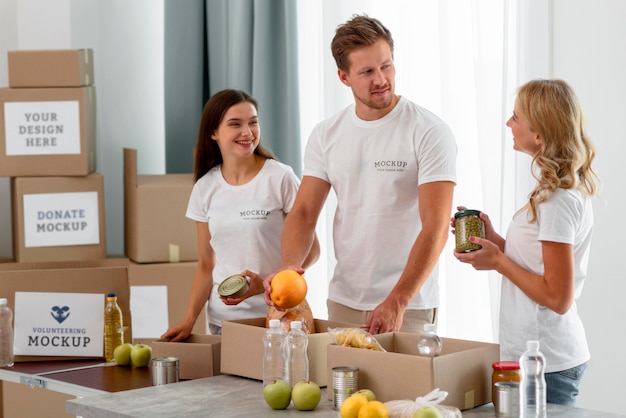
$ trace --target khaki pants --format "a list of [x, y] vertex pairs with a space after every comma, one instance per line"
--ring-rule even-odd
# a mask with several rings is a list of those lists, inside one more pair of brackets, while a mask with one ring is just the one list
[[[341, 322], [358, 325], [366, 323], [368, 317], [372, 311], [366, 311], [356, 310], [327, 299], [328, 316], [331, 321]], [[423, 324], [430, 323], [435, 323], [436, 319], [436, 314], [437, 308], [423, 310], [406, 310], [403, 317], [403, 322], [400, 331], [404, 332], [423, 333]]]

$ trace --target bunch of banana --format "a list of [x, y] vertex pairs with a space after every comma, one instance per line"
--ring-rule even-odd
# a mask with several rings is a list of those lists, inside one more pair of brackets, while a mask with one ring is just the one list
[[334, 336], [336, 343], [343, 346], [361, 348], [380, 351], [385, 351], [375, 338], [368, 332], [359, 328], [339, 328], [334, 330]]

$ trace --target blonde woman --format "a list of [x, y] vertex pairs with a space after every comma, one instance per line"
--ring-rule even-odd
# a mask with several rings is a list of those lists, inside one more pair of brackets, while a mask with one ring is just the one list
[[[592, 198], [597, 192], [598, 180], [591, 166], [596, 150], [584, 131], [582, 111], [578, 100], [570, 85], [560, 80], [534, 80], [522, 86], [517, 95], [513, 114], [506, 124], [512, 131], [514, 149], [532, 156], [532, 172], [537, 181], [527, 203], [514, 215], [505, 238], [495, 232], [488, 216], [482, 213], [486, 231], [485, 238], [471, 237], [471, 241], [482, 246], [480, 250], [467, 253], [455, 253], [456, 258], [478, 270], [495, 270], [502, 274], [500, 314], [500, 336], [501, 356], [502, 360], [517, 360], [525, 349], [527, 340], [538, 340], [546, 359], [547, 402], [575, 406], [579, 385], [590, 357], [582, 322], [577, 312], [576, 299], [580, 296], [586, 276], [593, 226]], [[454, 228], [454, 217], [450, 222]]]

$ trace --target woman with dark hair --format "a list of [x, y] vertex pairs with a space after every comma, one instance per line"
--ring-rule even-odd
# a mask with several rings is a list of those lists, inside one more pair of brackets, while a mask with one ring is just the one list
[[[208, 300], [207, 313], [211, 334], [221, 334], [221, 321], [266, 316], [268, 307], [264, 300], [262, 278], [279, 267], [281, 262], [280, 243], [285, 216], [292, 208], [300, 181], [290, 167], [277, 161], [273, 155], [260, 144], [261, 134], [256, 101], [248, 94], [239, 90], [227, 89], [214, 94], [205, 105], [202, 115], [196, 149], [194, 175], [195, 180], [186, 215], [197, 222], [198, 266], [194, 275], [188, 307], [184, 318], [165, 332], [161, 338], [169, 337], [173, 341], [181, 341], [189, 336], [199, 314]], [[249, 290], [239, 298], [220, 297], [217, 290], [223, 279], [236, 274], [244, 276], [249, 282]], [[317, 240], [308, 257], [307, 265], [312, 264], [320, 254]]]

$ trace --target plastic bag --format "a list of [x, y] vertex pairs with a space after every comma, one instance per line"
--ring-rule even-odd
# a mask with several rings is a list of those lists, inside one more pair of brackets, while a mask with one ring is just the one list
[[412, 418], [414, 413], [420, 408], [428, 405], [433, 406], [438, 409], [442, 416], [442, 418], [462, 418], [462, 413], [458, 408], [450, 406], [440, 405], [440, 404], [447, 396], [449, 392], [441, 391], [437, 388], [432, 391], [425, 396], [416, 398], [415, 401], [409, 400], [396, 400], [385, 402], [385, 404], [389, 411], [389, 418]]
[[266, 328], [269, 327], [269, 321], [272, 319], [279, 319], [281, 324], [281, 329], [286, 332], [289, 332], [290, 328], [290, 323], [293, 321], [302, 321], [302, 330], [308, 334], [312, 334], [316, 332], [312, 311], [306, 299], [295, 307], [287, 310], [279, 310], [272, 306], [268, 307], [266, 318]]
[[334, 341], [339, 345], [349, 347], [353, 347], [381, 351], [386, 351], [369, 332], [359, 328], [355, 327], [353, 328], [328, 328], [328, 331]]

